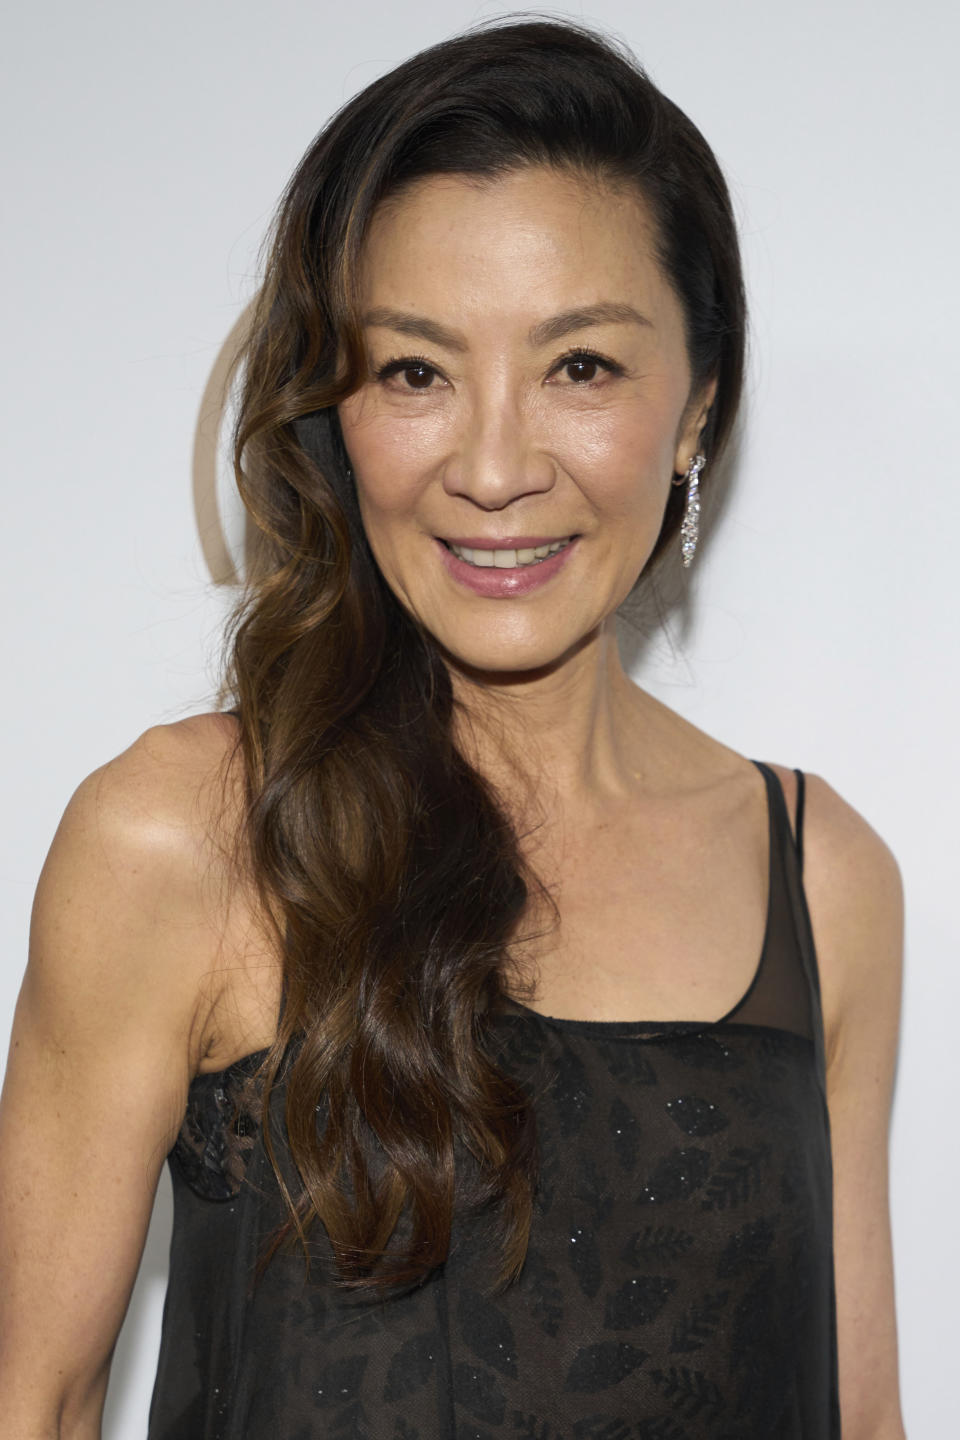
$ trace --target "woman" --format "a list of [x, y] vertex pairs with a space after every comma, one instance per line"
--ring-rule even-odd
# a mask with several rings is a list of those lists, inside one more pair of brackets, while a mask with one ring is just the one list
[[41, 879], [3, 1106], [3, 1412], [14, 1436], [98, 1435], [109, 1360], [138, 1264], [158, 1174], [169, 1150], [178, 1206], [151, 1437], [374, 1436], [830, 1437], [901, 1437], [884, 1147], [897, 1030], [901, 905], [897, 864], [871, 828], [819, 777], [748, 759], [701, 732], [632, 684], [616, 652], [615, 613], [660, 564], [695, 558], [700, 502], [737, 413], [745, 326], [738, 248], [725, 184], [702, 136], [619, 49], [580, 26], [539, 21], [485, 26], [415, 57], [353, 99], [315, 141], [287, 188], [243, 362], [236, 473], [258, 542], [232, 628], [225, 711], [153, 729], [81, 785], [67, 808]]

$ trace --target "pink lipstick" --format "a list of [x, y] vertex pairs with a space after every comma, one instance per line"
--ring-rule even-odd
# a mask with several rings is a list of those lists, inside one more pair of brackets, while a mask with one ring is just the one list
[[[563, 570], [578, 546], [579, 536], [574, 536], [561, 550], [536, 562], [511, 568], [499, 568], [495, 566], [478, 566], [456, 556], [443, 541], [436, 538], [435, 542], [448, 573], [457, 583], [485, 598], [511, 598], [524, 596], [546, 584]], [[505, 540], [497, 541], [496, 549], [532, 549], [539, 545], [553, 543], [555, 537], [509, 537], [510, 544]], [[493, 550], [489, 538], [481, 544], [457, 538], [451, 542], [465, 548]]]

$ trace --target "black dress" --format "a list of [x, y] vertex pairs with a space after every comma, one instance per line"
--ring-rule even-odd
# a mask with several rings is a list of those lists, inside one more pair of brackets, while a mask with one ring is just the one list
[[[548, 1019], [518, 1004], [492, 1022], [499, 1057], [535, 1097], [541, 1170], [528, 1256], [519, 1281], [496, 1299], [486, 1293], [492, 1272], [485, 1219], [460, 1220], [446, 1264], [419, 1288], [399, 1298], [361, 1305], [306, 1277], [301, 1253], [278, 1253], [253, 1283], [262, 1242], [286, 1216], [245, 1095], [262, 1052], [193, 1082], [184, 1125], [171, 1156], [175, 1218], [159, 1366], [151, 1412], [149, 1440], [507, 1440], [835, 1440], [839, 1435], [832, 1231], [831, 1163], [818, 974], [801, 875], [802, 774], [795, 844], [780, 783], [771, 768], [755, 761], [766, 780], [770, 831], [767, 933], [754, 979], [739, 1003], [718, 1022], [595, 1022]], [[282, 1087], [273, 1123], [282, 1127]]]

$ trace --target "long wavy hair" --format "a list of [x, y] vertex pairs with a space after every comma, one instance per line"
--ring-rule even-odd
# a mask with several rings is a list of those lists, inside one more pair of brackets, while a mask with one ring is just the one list
[[[540, 885], [501, 797], [455, 742], [456, 701], [440, 647], [388, 589], [366, 541], [335, 408], [368, 377], [358, 306], [358, 264], [371, 218], [381, 201], [423, 177], [445, 173], [495, 177], [524, 166], [547, 165], [637, 189], [655, 222], [659, 263], [681, 302], [694, 387], [715, 376], [718, 386], [701, 447], [716, 462], [731, 430], [742, 382], [745, 308], [735, 224], [725, 181], [710, 149], [691, 121], [657, 89], [626, 48], [578, 22], [514, 19], [481, 25], [414, 56], [349, 100], [312, 143], [288, 184], [271, 231], [264, 280], [240, 362], [235, 448], [236, 478], [255, 540], [244, 587], [227, 627], [223, 691], [238, 714], [245, 797], [237, 850], [252, 875], [283, 962], [283, 1002], [278, 1031], [261, 1071], [265, 1106], [282, 1081], [291, 1169], [279, 1163], [270, 1124], [264, 1137], [289, 1214], [280, 1241], [300, 1239], [309, 1254], [311, 1228], [319, 1221], [332, 1244], [334, 1283], [373, 1295], [418, 1282], [445, 1259], [458, 1206], [485, 1205], [500, 1217], [497, 1285], [517, 1276], [526, 1252], [536, 1180], [536, 1134], [530, 1096], [498, 1066], [487, 1043], [489, 1022], [502, 1006], [518, 927]], [[652, 562], [678, 532], [684, 496], [672, 486]]]

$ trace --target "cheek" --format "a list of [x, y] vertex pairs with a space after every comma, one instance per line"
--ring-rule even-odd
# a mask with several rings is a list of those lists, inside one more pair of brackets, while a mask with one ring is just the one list
[[651, 491], [667, 493], [673, 470], [676, 418], [670, 408], [635, 400], [586, 414], [555, 417], [550, 447], [557, 462], [588, 494], [596, 506], [606, 514], [627, 515], [650, 504]]
[[373, 550], [382, 559], [390, 552], [397, 540], [407, 532], [411, 519], [416, 513], [424, 487], [388, 459], [384, 462], [376, 457], [355, 455], [353, 464], [358, 504], [363, 525]]
[[339, 406], [339, 414], [342, 434], [356, 482], [359, 507], [365, 524], [372, 529], [408, 512], [414, 507], [423, 487], [432, 448], [421, 421], [414, 423], [404, 418], [373, 413], [373, 406], [363, 404], [362, 397], [353, 397]]
[[427, 465], [450, 445], [458, 422], [458, 412], [447, 405], [421, 400], [406, 408], [385, 403], [376, 395], [361, 391], [338, 406], [338, 414], [345, 443], [355, 470], [359, 467], [370, 469], [384, 465], [398, 467], [406, 471]]

